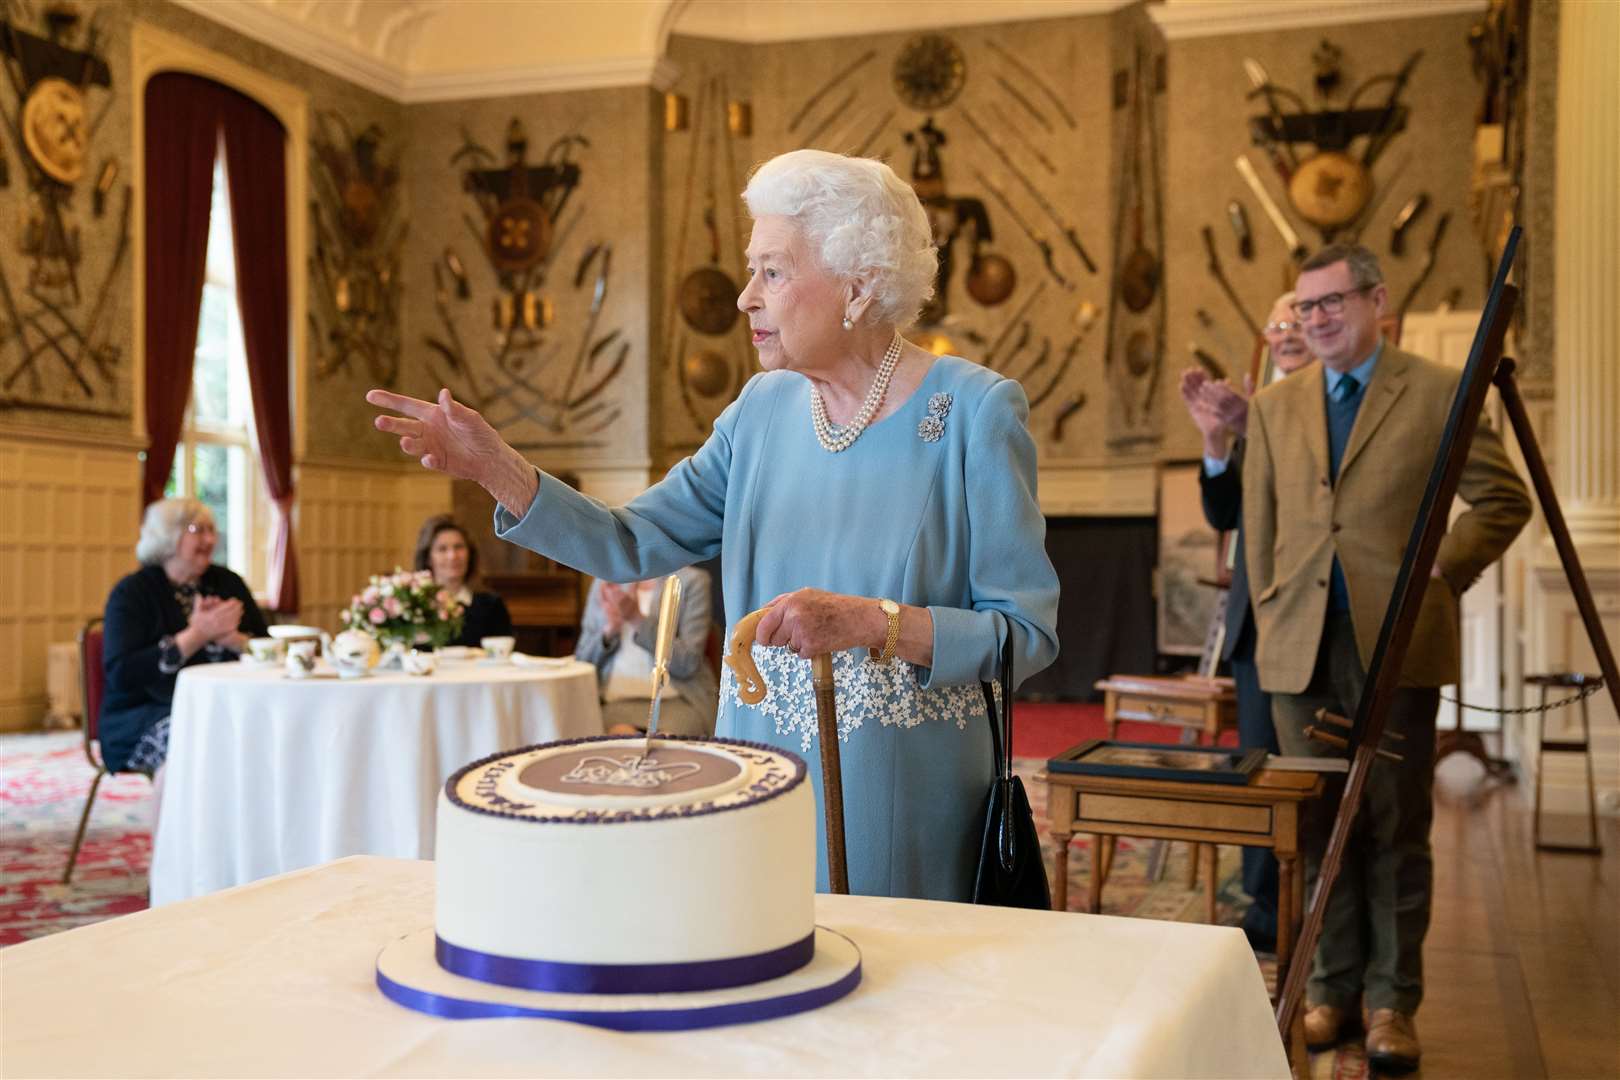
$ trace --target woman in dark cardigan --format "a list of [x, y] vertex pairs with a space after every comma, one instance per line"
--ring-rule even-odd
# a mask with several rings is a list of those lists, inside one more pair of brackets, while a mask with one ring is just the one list
[[448, 515], [436, 515], [427, 519], [419, 532], [415, 553], [414, 569], [431, 571], [437, 584], [446, 589], [464, 605], [463, 626], [460, 634], [448, 644], [463, 646], [478, 646], [484, 637], [512, 635], [512, 623], [508, 610], [499, 596], [490, 592], [473, 592], [468, 585], [476, 576], [478, 555], [465, 530]]
[[267, 624], [244, 581], [230, 569], [211, 563], [217, 537], [213, 516], [205, 505], [192, 499], [164, 499], [148, 505], [135, 552], [143, 567], [122, 579], [111, 592], [104, 613], [104, 653], [105, 693], [99, 725], [102, 758], [111, 771], [132, 770], [155, 774], [166, 758], [170, 715], [177, 674], [183, 666], [238, 659], [248, 637], [265, 635]]

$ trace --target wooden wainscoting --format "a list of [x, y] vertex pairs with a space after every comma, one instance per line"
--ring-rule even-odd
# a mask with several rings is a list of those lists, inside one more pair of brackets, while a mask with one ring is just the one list
[[50, 643], [72, 641], [88, 616], [100, 613], [112, 585], [134, 567], [134, 547], [139, 527], [140, 446], [132, 441], [103, 438], [83, 441], [9, 428], [0, 439], [0, 730], [22, 730], [40, 727], [46, 710], [47, 655]]
[[452, 503], [449, 478], [428, 472], [413, 464], [407, 468], [306, 461], [299, 466], [296, 532], [300, 563], [301, 622], [335, 631], [340, 612], [371, 575], [410, 566], [416, 534], [421, 522], [431, 514], [450, 512]]

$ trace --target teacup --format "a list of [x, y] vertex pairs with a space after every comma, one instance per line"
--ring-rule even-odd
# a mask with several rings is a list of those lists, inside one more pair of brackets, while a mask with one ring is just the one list
[[515, 646], [515, 636], [491, 636], [481, 638], [480, 645], [485, 651], [488, 659], [493, 662], [502, 663], [509, 661]]
[[434, 653], [420, 650], [413, 649], [403, 655], [401, 661], [404, 671], [411, 675], [424, 676], [432, 674], [436, 669], [438, 660]]
[[272, 637], [254, 637], [247, 642], [249, 656], [256, 662], [265, 665], [273, 665], [278, 664], [284, 659], [284, 645], [282, 641]]
[[316, 666], [318, 641], [309, 639], [300, 639], [288, 642], [285, 665], [287, 676], [294, 678], [306, 678], [313, 674]]

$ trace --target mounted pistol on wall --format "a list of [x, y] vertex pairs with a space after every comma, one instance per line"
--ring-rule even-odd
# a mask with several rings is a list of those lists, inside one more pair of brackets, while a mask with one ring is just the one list
[[383, 131], [373, 123], [356, 137], [340, 113], [319, 112], [312, 146], [317, 166], [316, 193], [309, 206], [316, 239], [310, 265], [316, 285], [309, 317], [316, 378], [321, 379], [350, 368], [353, 356], [363, 359], [367, 376], [377, 384], [393, 388], [400, 369], [400, 255], [408, 225], [399, 218], [398, 151], [382, 157]]
[[[66, 5], [53, 5], [45, 11], [43, 33], [29, 32], [9, 16], [17, 8], [6, 4], [0, 23], [0, 63], [12, 96], [0, 108], [9, 144], [18, 149], [26, 188], [14, 248], [0, 253], [0, 407], [19, 407], [92, 415], [124, 416], [128, 412], [101, 401], [116, 395], [121, 347], [109, 340], [115, 320], [108, 317], [119, 293], [114, 287], [127, 256], [131, 190], [125, 184], [117, 214], [102, 227], [114, 229], [110, 243], [85, 236], [77, 215], [73, 196], [88, 174], [99, 221], [119, 172], [115, 159], [103, 157], [99, 170], [91, 170], [94, 136], [112, 101], [110, 68], [102, 53], [101, 11], [81, 28], [80, 16]], [[86, 250], [109, 251], [99, 284], [91, 289], [82, 278]], [[3, 265], [5, 255], [20, 255], [28, 268], [20, 288], [15, 288]], [[108, 91], [92, 116], [92, 94], [97, 90]], [[10, 187], [10, 168], [0, 170], [0, 187]]]

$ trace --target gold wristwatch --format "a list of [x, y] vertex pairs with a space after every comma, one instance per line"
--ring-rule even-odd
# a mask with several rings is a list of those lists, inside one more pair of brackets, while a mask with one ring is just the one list
[[877, 662], [887, 664], [893, 660], [900, 632], [900, 607], [894, 600], [882, 598], [877, 601], [887, 620], [887, 635], [881, 651], [869, 650]]

